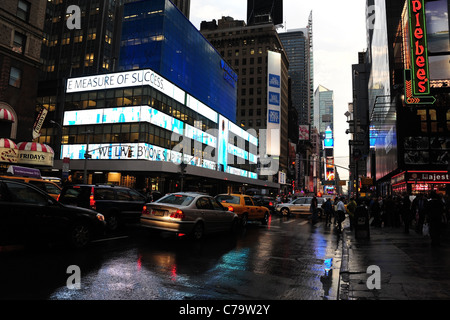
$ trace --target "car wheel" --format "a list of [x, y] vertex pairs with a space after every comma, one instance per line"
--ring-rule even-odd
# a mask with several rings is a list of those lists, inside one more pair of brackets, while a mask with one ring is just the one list
[[283, 208], [281, 211], [281, 215], [284, 216], [289, 216], [290, 214], [290, 212], [288, 208]]
[[69, 243], [71, 247], [75, 249], [79, 249], [84, 247], [88, 245], [91, 239], [91, 231], [89, 226], [85, 223], [77, 223], [71, 227], [69, 234]]
[[204, 228], [203, 223], [199, 222], [194, 226], [194, 227], [192, 235], [195, 240], [201, 240], [203, 238], [204, 234]]
[[106, 220], [107, 225], [107, 229], [110, 231], [116, 231], [119, 227], [119, 221], [117, 215], [113, 213], [114, 214], [110, 214]]
[[267, 225], [269, 220], [269, 214], [267, 213], [265, 213], [264, 217], [261, 221], [262, 225]]
[[246, 227], [248, 223], [248, 214], [244, 213], [246, 214], [243, 214], [241, 221], [241, 225], [242, 227]]
[[239, 221], [236, 217], [235, 219], [233, 219], [231, 227], [231, 233], [235, 234], [236, 233], [238, 232], [239, 228]]

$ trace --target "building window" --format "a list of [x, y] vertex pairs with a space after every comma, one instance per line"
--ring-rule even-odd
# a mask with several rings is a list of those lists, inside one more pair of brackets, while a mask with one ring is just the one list
[[108, 30], [105, 33], [105, 42], [109, 44], [111, 44], [112, 40], [112, 32]]
[[55, 60], [50, 60], [47, 65], [45, 69], [47, 73], [48, 72], [54, 72], [55, 70]]
[[18, 3], [17, 11], [16, 16], [21, 19], [25, 21], [28, 21], [29, 17], [30, 7], [30, 3], [26, 1], [22, 0], [19, 0]]
[[83, 30], [77, 30], [76, 32], [75, 30], [74, 37], [74, 43], [78, 43], [83, 41]]
[[84, 62], [85, 67], [88, 67], [93, 66], [94, 62], [94, 53], [89, 53], [85, 55], [85, 64]]
[[91, 28], [88, 30], [87, 39], [88, 40], [95, 40], [96, 38], [96, 28]]
[[69, 45], [70, 43], [70, 33], [64, 33], [62, 39], [61, 43], [63, 44], [61, 45]]
[[22, 54], [25, 52], [26, 36], [18, 32], [15, 32], [14, 36], [13, 45], [13, 51], [17, 53]]
[[9, 85], [14, 87], [19, 88], [21, 87], [22, 72], [20, 69], [13, 67], [12, 66], [10, 70]]

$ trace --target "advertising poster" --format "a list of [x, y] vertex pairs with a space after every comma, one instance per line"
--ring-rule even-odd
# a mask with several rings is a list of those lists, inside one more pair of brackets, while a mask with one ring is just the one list
[[267, 123], [266, 154], [270, 156], [280, 156], [281, 109], [281, 55], [282, 54], [270, 51], [268, 53], [268, 108]]
[[219, 117], [219, 129], [218, 146], [217, 151], [218, 149], [218, 160], [217, 162], [219, 167], [219, 171], [226, 172], [227, 172], [228, 152], [228, 147], [227, 149], [228, 144], [229, 134], [229, 120], [224, 117], [221, 114]]

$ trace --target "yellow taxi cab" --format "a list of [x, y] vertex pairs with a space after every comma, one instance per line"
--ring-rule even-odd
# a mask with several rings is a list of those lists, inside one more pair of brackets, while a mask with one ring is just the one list
[[242, 226], [246, 226], [249, 221], [260, 221], [263, 225], [267, 225], [270, 215], [269, 209], [265, 207], [261, 206], [255, 204], [251, 196], [238, 194], [222, 194], [215, 197], [224, 207], [237, 214], [240, 219]]
[[46, 192], [55, 199], [57, 200], [61, 192], [62, 188], [57, 184], [51, 181], [45, 180], [41, 178], [40, 174], [40, 170], [36, 169], [17, 167], [19, 166], [10, 166], [6, 174], [0, 175], [0, 178], [9, 179], [23, 182], [31, 184]]

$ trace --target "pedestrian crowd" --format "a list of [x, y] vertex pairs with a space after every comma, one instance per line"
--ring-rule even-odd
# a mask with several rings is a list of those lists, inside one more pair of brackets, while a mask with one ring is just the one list
[[405, 194], [401, 196], [395, 195], [385, 197], [373, 198], [361, 198], [356, 201], [351, 198], [347, 207], [347, 213], [350, 219], [350, 228], [352, 229], [354, 223], [353, 219], [356, 209], [361, 206], [365, 207], [368, 212], [371, 222], [371, 226], [381, 228], [381, 227], [402, 228], [405, 233], [409, 233], [411, 229], [418, 233], [431, 238], [431, 244], [439, 247], [443, 233], [447, 228], [450, 218], [450, 197], [439, 194], [434, 191], [428, 194], [420, 194], [416, 196], [412, 196]]

